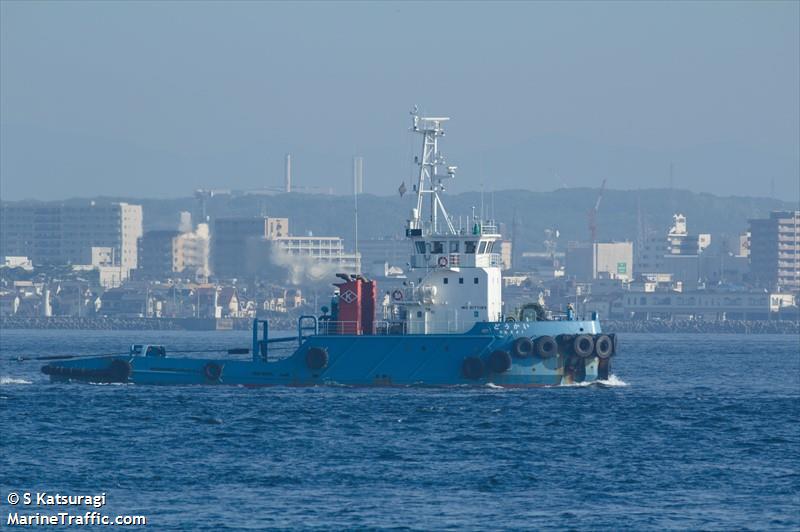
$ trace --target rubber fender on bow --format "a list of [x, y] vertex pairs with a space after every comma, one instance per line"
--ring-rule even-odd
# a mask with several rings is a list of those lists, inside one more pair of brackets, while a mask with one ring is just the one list
[[586, 358], [575, 357], [575, 367], [573, 377], [576, 383], [584, 382], [586, 378]]
[[583, 334], [576, 337], [573, 342], [573, 349], [576, 355], [580, 357], [585, 358], [590, 357], [593, 353], [594, 345], [594, 341], [593, 337], [589, 335]]
[[203, 368], [203, 373], [208, 382], [219, 382], [222, 372], [222, 367], [218, 364], [214, 362], [210, 362], [205, 364]]
[[556, 337], [556, 341], [558, 345], [558, 353], [565, 356], [574, 355], [573, 347], [573, 343], [576, 335], [566, 334], [561, 334]]
[[63, 377], [91, 382], [112, 383], [123, 383], [128, 382], [132, 369], [130, 362], [126, 360], [118, 359], [113, 359], [107, 368], [87, 368], [67, 367], [50, 364], [46, 365], [41, 368], [42, 373], [47, 375]]
[[608, 380], [610, 372], [610, 359], [608, 358], [603, 359], [601, 358], [598, 362], [597, 376], [598, 380]]
[[512, 360], [511, 356], [507, 351], [501, 350], [496, 350], [490, 354], [488, 361], [489, 368], [494, 373], [503, 373], [509, 370], [512, 364]]
[[485, 371], [484, 363], [479, 357], [471, 356], [464, 359], [462, 363], [462, 368], [461, 368], [463, 376], [469, 379], [475, 380], [481, 378]]
[[129, 361], [121, 359], [114, 359], [110, 364], [108, 370], [108, 377], [111, 382], [120, 382], [122, 383], [127, 382], [131, 374], [132, 367]]
[[558, 351], [558, 345], [556, 341], [553, 337], [545, 335], [537, 338], [534, 344], [535, 350], [535, 354], [542, 358], [549, 358], [556, 355]]
[[520, 358], [524, 358], [532, 356], [534, 347], [533, 341], [528, 337], [520, 337], [515, 340], [512, 345], [512, 354], [516, 357]]
[[611, 356], [613, 351], [613, 342], [611, 338], [607, 335], [600, 335], [596, 337], [594, 351], [599, 358], [603, 359], [607, 358]]
[[328, 364], [329, 358], [327, 350], [321, 347], [310, 347], [306, 354], [306, 363], [309, 369], [314, 370], [319, 370], [325, 368]]

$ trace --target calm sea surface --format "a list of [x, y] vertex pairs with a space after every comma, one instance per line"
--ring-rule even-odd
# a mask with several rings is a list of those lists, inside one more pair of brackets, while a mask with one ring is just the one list
[[0, 504], [3, 529], [11, 506], [6, 501], [8, 492], [43, 491], [71, 494], [108, 494], [102, 513], [147, 515], [151, 530], [211, 530], [271, 528], [322, 529], [391, 527], [421, 529], [457, 528], [692, 529], [797, 530], [800, 526], [800, 338], [793, 336], [622, 335], [621, 354], [613, 360], [613, 385], [506, 390], [493, 387], [434, 389], [171, 387], [49, 384], [39, 370], [42, 362], [17, 362], [19, 355], [118, 352], [131, 343], [161, 342], [175, 349], [248, 346], [249, 333], [46, 331], [0, 331]]

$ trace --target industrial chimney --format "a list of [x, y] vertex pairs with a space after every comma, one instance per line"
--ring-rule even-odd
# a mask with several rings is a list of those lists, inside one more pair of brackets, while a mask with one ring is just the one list
[[353, 189], [355, 194], [364, 194], [364, 158], [360, 156], [356, 156], [353, 160]]
[[285, 167], [285, 192], [288, 193], [292, 192], [291, 174], [291, 154], [286, 154]]

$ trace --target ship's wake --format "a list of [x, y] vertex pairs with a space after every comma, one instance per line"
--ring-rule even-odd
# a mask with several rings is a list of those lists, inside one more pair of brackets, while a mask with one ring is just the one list
[[576, 383], [562, 384], [559, 386], [564, 387], [585, 387], [589, 386], [604, 387], [626, 387], [630, 385], [615, 375], [611, 374], [607, 380], [599, 380]]
[[0, 379], [0, 385], [28, 385], [33, 382], [22, 379], [3, 376]]

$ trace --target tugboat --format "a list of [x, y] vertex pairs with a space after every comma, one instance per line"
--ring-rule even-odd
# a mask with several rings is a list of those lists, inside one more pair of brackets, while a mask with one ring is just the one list
[[[300, 316], [296, 336], [271, 338], [267, 321], [253, 320], [251, 349], [230, 349], [229, 353], [252, 353], [252, 359], [169, 357], [163, 345], [134, 345], [126, 355], [79, 358], [50, 363], [41, 368], [52, 380], [165, 385], [188, 384], [267, 386], [275, 385], [306, 386], [331, 384], [361, 386], [402, 386], [495, 385], [506, 387], [548, 386], [605, 380], [609, 378], [610, 360], [618, 349], [615, 334], [603, 334], [596, 313], [589, 319], [579, 319], [570, 307], [564, 314], [546, 311], [538, 304], [526, 305], [517, 312], [503, 314], [501, 258], [494, 248], [501, 236], [494, 222], [473, 215], [457, 227], [442, 202], [445, 181], [455, 177], [456, 167], [447, 165], [438, 148], [448, 117], [420, 117], [414, 110], [412, 131], [422, 137], [421, 156], [414, 158], [419, 168], [415, 204], [406, 223], [406, 235], [413, 245], [406, 285], [393, 291], [378, 320], [377, 282], [358, 275], [339, 274], [336, 295], [321, 316]], [[298, 342], [289, 356], [276, 357], [271, 346]], [[422, 213], [428, 202], [428, 216]]]

